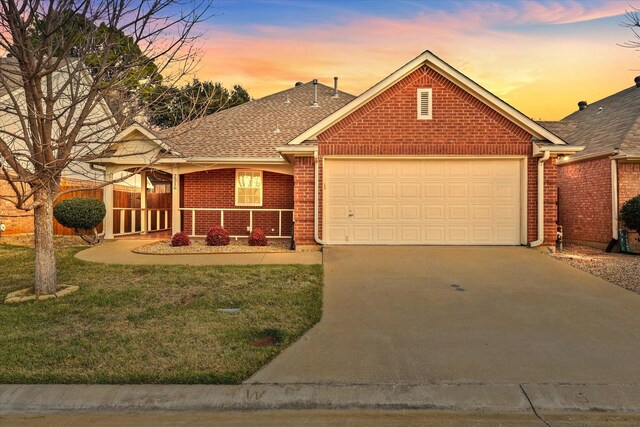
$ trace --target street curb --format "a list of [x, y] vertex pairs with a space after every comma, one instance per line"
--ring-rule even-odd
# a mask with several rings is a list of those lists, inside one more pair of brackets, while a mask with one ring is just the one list
[[520, 413], [532, 411], [532, 405], [540, 411], [592, 411], [640, 413], [640, 385], [526, 385], [512, 384], [445, 384], [423, 385], [356, 385], [273, 384], [226, 385], [0, 385], [0, 414], [20, 413], [185, 411], [268, 410], [301, 409], [421, 409], [462, 412]]

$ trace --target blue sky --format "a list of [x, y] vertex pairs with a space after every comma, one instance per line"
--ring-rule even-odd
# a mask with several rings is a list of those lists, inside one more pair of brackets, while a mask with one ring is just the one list
[[556, 119], [572, 112], [579, 99], [594, 101], [631, 85], [636, 74], [640, 74], [640, 53], [617, 46], [632, 37], [631, 31], [620, 26], [624, 14], [630, 7], [628, 1], [364, 1], [292, 1], [282, 0], [248, 1], [214, 0], [213, 15], [203, 27], [205, 53], [197, 76], [228, 84], [241, 83], [256, 97], [284, 89], [297, 80], [305, 81], [316, 78], [330, 85], [333, 75], [341, 76], [342, 88], [355, 94], [360, 93], [426, 49], [431, 51], [533, 118]]

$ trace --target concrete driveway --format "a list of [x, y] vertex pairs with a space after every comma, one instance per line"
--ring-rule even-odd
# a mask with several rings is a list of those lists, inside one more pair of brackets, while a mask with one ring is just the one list
[[446, 383], [519, 384], [565, 383], [580, 384], [640, 384], [640, 296], [575, 269], [534, 250], [516, 247], [328, 247], [324, 255], [325, 278], [323, 319], [311, 331], [246, 382], [253, 383], [371, 383], [416, 384]]

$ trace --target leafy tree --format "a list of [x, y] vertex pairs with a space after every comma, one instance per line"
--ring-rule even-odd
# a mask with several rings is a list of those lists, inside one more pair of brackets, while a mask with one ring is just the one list
[[169, 88], [159, 87], [146, 98], [157, 98], [157, 102], [152, 102], [152, 108], [148, 108], [148, 120], [151, 125], [163, 128], [173, 127], [182, 122], [189, 121], [204, 115], [209, 115], [222, 110], [242, 104], [251, 100], [248, 91], [240, 85], [236, 84], [231, 92], [219, 82], [203, 81], [194, 78], [193, 81], [179, 88]]

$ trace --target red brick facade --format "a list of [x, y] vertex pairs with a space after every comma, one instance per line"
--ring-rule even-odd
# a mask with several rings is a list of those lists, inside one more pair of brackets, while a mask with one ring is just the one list
[[618, 162], [618, 199], [620, 208], [628, 200], [640, 194], [640, 163], [637, 162], [633, 163], [624, 163]]
[[[423, 66], [318, 136], [318, 150], [320, 158], [331, 155], [499, 155], [528, 156], [528, 241], [537, 240], [537, 159], [532, 158], [532, 139], [531, 135], [428, 67]], [[557, 195], [555, 163], [553, 159], [547, 162], [545, 169], [545, 243], [552, 244], [556, 238], [556, 200]], [[432, 88], [433, 120], [416, 120], [417, 88]], [[312, 228], [296, 225], [296, 241], [313, 241]], [[308, 165], [301, 163], [300, 168], [307, 171]], [[300, 213], [300, 218], [307, 220], [307, 216]], [[320, 179], [322, 179], [322, 170], [320, 166]], [[309, 203], [305, 198], [305, 206]], [[300, 185], [306, 188], [308, 184]]]
[[563, 226], [564, 238], [568, 240], [601, 243], [608, 243], [612, 237], [611, 171], [611, 160], [606, 157], [597, 159], [566, 164], [558, 166], [558, 180], [559, 224]]
[[[220, 169], [182, 175], [181, 184], [181, 206], [185, 208], [236, 208], [249, 209], [254, 207], [235, 206], [235, 169]], [[271, 172], [263, 171], [263, 205], [254, 209], [293, 209], [294, 201], [294, 189], [293, 176]], [[247, 228], [250, 222], [248, 212], [240, 212], [226, 211], [224, 215], [224, 228], [232, 235], [249, 235]], [[254, 212], [253, 219], [253, 227], [262, 229], [267, 235], [272, 236], [278, 235], [279, 220], [278, 212]], [[198, 211], [196, 215], [196, 235], [204, 235], [211, 226], [220, 224], [220, 213], [211, 211]], [[282, 217], [282, 235], [287, 236], [291, 234], [292, 228], [292, 212], [283, 212]], [[182, 229], [190, 233], [192, 229], [191, 211], [183, 211]]]

